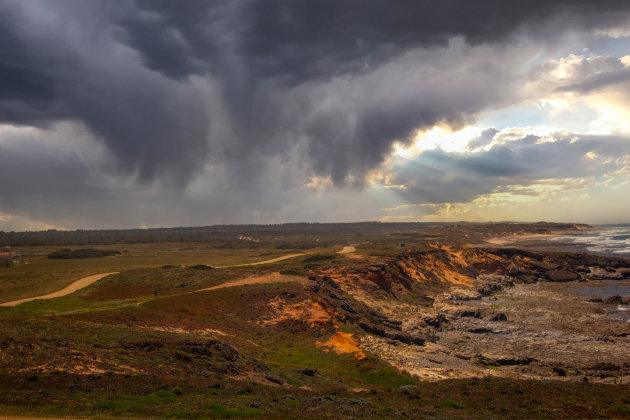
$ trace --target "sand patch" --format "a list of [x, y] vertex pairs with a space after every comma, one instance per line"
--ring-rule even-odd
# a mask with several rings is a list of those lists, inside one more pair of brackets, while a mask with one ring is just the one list
[[351, 246], [345, 246], [337, 253], [346, 257], [355, 259], [362, 258], [362, 256], [358, 254], [356, 254], [356, 250], [355, 246], [349, 245]]
[[88, 286], [93, 283], [103, 278], [114, 274], [118, 274], [118, 272], [110, 272], [112, 273], [97, 274], [85, 277], [74, 282], [69, 285], [63, 289], [49, 294], [35, 297], [22, 299], [14, 301], [2, 303], [0, 306], [15, 306], [27, 302], [35, 300], [45, 299], [49, 299], [66, 296], [78, 290]]
[[496, 245], [507, 245], [522, 241], [559, 236], [558, 234], [549, 233], [547, 234], [519, 234], [489, 238], [484, 242], [490, 243]]
[[257, 284], [275, 283], [292, 282], [296, 282], [304, 284], [308, 282], [306, 277], [294, 275], [284, 275], [277, 272], [267, 274], [250, 276], [244, 279], [226, 283], [220, 285], [202, 289], [195, 291], [198, 292], [208, 291], [225, 288]]
[[359, 339], [352, 334], [337, 331], [330, 339], [325, 342], [316, 342], [317, 345], [339, 354], [343, 354], [354, 353], [353, 358], [360, 360], [366, 359], [367, 357], [363, 351], [359, 346]]
[[217, 266], [214, 268], [225, 268], [238, 267], [258, 265], [264, 264], [268, 264], [281, 261], [292, 258], [296, 257], [311, 254], [309, 253], [297, 253], [293, 254], [289, 254], [284, 256], [278, 257], [271, 259], [257, 262], [241, 264], [225, 266]]

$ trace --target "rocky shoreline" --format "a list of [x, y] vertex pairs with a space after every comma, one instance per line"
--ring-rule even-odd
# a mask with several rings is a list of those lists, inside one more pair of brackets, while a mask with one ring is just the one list
[[[377, 355], [403, 371], [425, 380], [495, 376], [526, 379], [549, 379], [620, 384], [630, 384], [630, 323], [609, 315], [614, 308], [630, 304], [630, 260], [574, 253], [549, 253], [511, 249], [460, 249], [441, 247], [432, 250], [410, 252], [359, 271], [356, 276], [345, 276], [335, 280], [337, 287], [384, 316], [359, 319], [358, 324], [367, 334], [361, 338], [361, 348]], [[629, 293], [624, 295], [586, 297], [580, 295], [578, 287], [597, 286], [603, 282], [614, 282]], [[451, 284], [443, 289], [427, 287], [438, 284]]]

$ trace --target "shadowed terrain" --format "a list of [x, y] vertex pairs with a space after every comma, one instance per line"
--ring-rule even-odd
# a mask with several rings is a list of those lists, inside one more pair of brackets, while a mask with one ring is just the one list
[[[73, 282], [63, 274], [96, 272], [115, 267], [117, 271], [63, 296], [0, 308], [0, 413], [9, 415], [185, 418], [276, 417], [396, 418], [430, 416], [445, 418], [551, 417], [568, 418], [624, 417], [630, 415], [630, 362], [628, 324], [616, 308], [628, 304], [626, 295], [607, 296], [603, 287], [612, 284], [618, 291], [630, 286], [630, 263], [627, 259], [580, 254], [465, 245], [488, 245], [498, 237], [581, 229], [585, 226], [534, 224], [492, 224], [484, 225], [393, 226], [365, 231], [346, 230], [291, 233], [274, 239], [282, 248], [230, 249], [209, 242], [94, 245], [121, 249], [121, 255], [75, 260], [49, 260], [47, 247], [19, 245], [26, 260], [0, 272], [2, 290], [20, 289], [21, 298], [45, 295]], [[256, 233], [244, 230], [236, 243], [250, 244]], [[595, 287], [601, 297], [586, 296], [581, 287]], [[283, 248], [291, 241], [317, 245], [310, 247]], [[40, 280], [22, 285], [21, 280], [37, 275]]]

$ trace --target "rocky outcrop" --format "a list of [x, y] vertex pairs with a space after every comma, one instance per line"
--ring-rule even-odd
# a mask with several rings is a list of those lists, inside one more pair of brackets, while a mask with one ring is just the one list
[[545, 275], [548, 280], [554, 282], [561, 282], [574, 281], [579, 279], [579, 275], [577, 272], [566, 269], [552, 269], [545, 272]]
[[369, 324], [365, 322], [359, 322], [359, 326], [365, 331], [378, 336], [394, 340], [399, 341], [406, 344], [423, 345], [425, 344], [426, 340], [425, 338], [407, 333], [397, 331], [393, 331], [377, 326]]
[[[461, 296], [452, 296], [456, 300], [472, 300], [488, 295], [517, 283], [534, 283], [540, 281], [563, 282], [592, 279], [620, 280], [624, 278], [630, 278], [630, 260], [620, 258], [595, 256], [586, 254], [568, 253], [545, 253], [513, 249], [494, 249], [478, 248], [460, 249], [443, 246], [431, 250], [407, 252], [381, 263], [358, 269], [357, 273], [381, 289], [396, 297], [409, 293], [419, 284], [463, 285], [468, 289], [450, 292]], [[478, 294], [470, 292], [470, 285]]]

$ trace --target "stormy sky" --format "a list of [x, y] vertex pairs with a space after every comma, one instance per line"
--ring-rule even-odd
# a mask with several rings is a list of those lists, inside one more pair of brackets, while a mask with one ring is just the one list
[[306, 221], [437, 221], [540, 220], [597, 223], [630, 222], [630, 3], [626, 0], [534, 0], [527, 2], [448, 0], [438, 2], [419, 0], [235, 0], [231, 1], [99, 0], [0, 0], [0, 230], [150, 227]]

